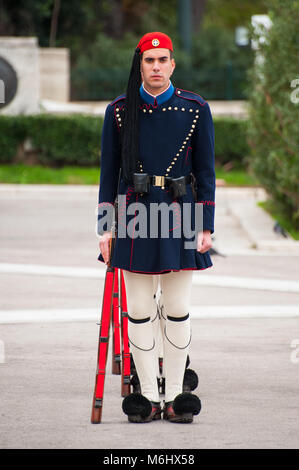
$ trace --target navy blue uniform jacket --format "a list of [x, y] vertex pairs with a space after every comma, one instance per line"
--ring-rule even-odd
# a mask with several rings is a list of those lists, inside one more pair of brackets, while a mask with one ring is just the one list
[[[169, 89], [156, 97], [149, 94], [141, 86], [139, 171], [154, 175], [165, 175], [176, 177], [193, 173], [197, 183], [197, 201], [195, 201], [190, 183], [186, 185], [187, 194], [174, 201], [168, 187], [150, 186], [150, 192], [142, 195], [134, 192], [133, 186], [127, 184], [121, 178], [118, 194], [125, 195], [123, 203], [119, 205], [119, 222], [123, 227], [133, 227], [134, 236], [117, 237], [111, 262], [112, 266], [138, 273], [161, 274], [171, 271], [191, 269], [200, 270], [212, 266], [209, 252], [200, 253], [195, 249], [185, 248], [185, 237], [182, 227], [182, 202], [188, 202], [193, 211], [196, 204], [202, 204], [203, 212], [203, 230], [214, 231], [215, 186], [214, 137], [214, 127], [209, 105], [200, 95], [174, 87], [171, 83]], [[101, 151], [101, 171], [98, 203], [99, 207], [98, 221], [106, 214], [105, 209], [114, 204], [116, 199], [120, 164], [120, 132], [123, 121], [124, 105], [124, 94], [109, 104], [106, 110], [102, 134]], [[138, 210], [128, 211], [130, 204], [141, 201], [148, 209], [151, 202], [172, 204], [169, 219], [169, 237], [159, 236], [155, 238], [148, 236], [139, 236]], [[97, 259], [104, 262], [101, 253]], [[181, 228], [181, 237], [176, 235]], [[194, 213], [191, 217], [194, 224]], [[110, 229], [106, 224], [105, 230]]]

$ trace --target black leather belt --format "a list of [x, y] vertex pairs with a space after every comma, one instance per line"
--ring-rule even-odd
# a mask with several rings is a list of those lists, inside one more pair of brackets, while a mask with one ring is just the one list
[[[169, 186], [172, 180], [172, 177], [155, 175], [149, 175], [149, 180], [150, 184], [154, 186], [165, 187]], [[185, 184], [187, 184], [191, 183], [192, 179], [191, 174], [184, 176]]]
[[150, 185], [155, 186], [161, 187], [161, 189], [168, 187], [173, 198], [181, 197], [187, 193], [186, 184], [193, 182], [191, 174], [184, 176], [177, 177], [173, 177], [161, 175], [149, 175], [146, 173], [140, 172], [142, 173], [133, 173], [133, 179], [134, 191], [141, 194], [141, 195], [149, 193], [150, 189]]

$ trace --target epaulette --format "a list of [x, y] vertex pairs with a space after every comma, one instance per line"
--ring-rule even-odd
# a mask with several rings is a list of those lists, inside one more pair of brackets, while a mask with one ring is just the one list
[[126, 95], [124, 94], [123, 94], [119, 96], [113, 100], [110, 104], [112, 106], [116, 104], [118, 102], [122, 100], [124, 100]]
[[203, 106], [207, 103], [200, 95], [193, 92], [177, 88], [175, 90], [176, 97], [177, 96], [181, 98], [196, 102], [202, 106]]

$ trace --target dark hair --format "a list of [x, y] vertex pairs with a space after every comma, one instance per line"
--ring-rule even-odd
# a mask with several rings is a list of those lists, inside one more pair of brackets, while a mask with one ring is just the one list
[[[127, 184], [132, 184], [133, 180], [133, 173], [137, 171], [139, 156], [139, 110], [141, 102], [139, 91], [141, 84], [141, 79], [140, 64], [142, 57], [139, 46], [135, 50], [128, 82], [124, 107], [124, 120], [122, 130], [122, 148], [121, 152], [122, 168], [122, 176]], [[172, 51], [170, 51], [170, 59], [172, 59]]]
[[122, 136], [122, 171], [123, 179], [129, 184], [131, 184], [133, 180], [133, 173], [136, 172], [139, 155], [139, 116], [140, 98], [139, 91], [141, 84], [140, 61], [140, 49], [136, 47], [134, 55], [127, 87], [124, 109], [124, 122]]

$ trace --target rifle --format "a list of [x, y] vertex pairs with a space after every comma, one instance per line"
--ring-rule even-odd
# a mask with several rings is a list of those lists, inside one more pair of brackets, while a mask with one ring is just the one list
[[[92, 404], [91, 423], [96, 424], [101, 422], [103, 405], [104, 388], [109, 344], [110, 325], [112, 324], [113, 331], [112, 374], [121, 374], [121, 396], [127, 396], [130, 392], [130, 357], [128, 333], [128, 322], [127, 303], [125, 285], [122, 270], [111, 266], [110, 262], [112, 258], [117, 232], [118, 206], [118, 198], [116, 195], [113, 227], [114, 235], [111, 240], [109, 262], [106, 270], [103, 295], [100, 328], [98, 344], [97, 366], [94, 391]], [[118, 184], [118, 189], [120, 180], [121, 171], [120, 169]], [[122, 347], [122, 351], [120, 354], [120, 342]]]
[[[91, 423], [95, 424], [101, 422], [107, 359], [108, 355], [110, 326], [112, 323], [114, 339], [113, 341], [112, 362], [112, 374], [121, 374], [121, 396], [126, 396], [130, 394], [130, 355], [128, 333], [128, 319], [126, 293], [123, 274], [120, 269], [112, 267], [107, 267], [106, 272], [103, 297], [102, 302], [102, 308], [98, 347], [97, 365], [91, 415]], [[115, 347], [119, 348], [121, 343], [122, 354], [115, 354]], [[120, 298], [120, 304], [114, 301], [115, 298]], [[121, 326], [121, 336], [118, 327]], [[120, 311], [120, 326], [119, 324], [119, 310]]]

